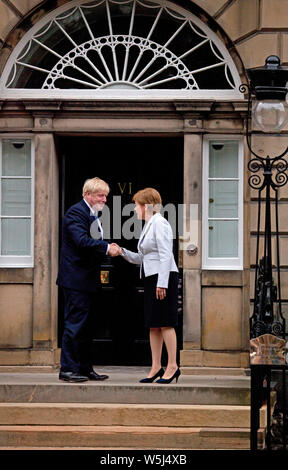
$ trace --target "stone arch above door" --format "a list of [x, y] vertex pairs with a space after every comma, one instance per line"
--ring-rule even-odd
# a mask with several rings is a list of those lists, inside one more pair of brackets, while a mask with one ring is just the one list
[[[280, 57], [281, 63], [287, 59], [287, 48], [288, 0], [172, 0], [176, 4], [181, 5], [197, 15], [202, 21], [207, 23], [226, 45], [233, 58], [243, 82], [244, 80], [243, 69], [263, 65], [267, 56], [274, 53]], [[70, 0], [0, 0], [0, 71], [2, 70], [12, 51], [27, 31], [52, 10], [70, 2]], [[231, 44], [227, 46], [227, 39], [229, 39]]]
[[15, 96], [44, 97], [71, 97], [76, 89], [78, 97], [124, 97], [143, 98], [147, 97], [168, 98], [243, 98], [239, 92], [240, 76], [233, 60], [224, 44], [205, 22], [188, 10], [178, 6], [175, 2], [163, 0], [73, 0], [46, 15], [33, 26], [21, 39], [8, 59], [1, 78], [1, 94], [5, 97]]

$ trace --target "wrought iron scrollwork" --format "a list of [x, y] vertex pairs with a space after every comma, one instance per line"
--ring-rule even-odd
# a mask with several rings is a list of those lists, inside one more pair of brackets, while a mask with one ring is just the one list
[[263, 174], [263, 173], [262, 173], [261, 177], [259, 173], [262, 169], [264, 173], [264, 171], [263, 161], [257, 158], [252, 158], [248, 163], [248, 170], [253, 173], [249, 176], [248, 182], [249, 186], [254, 189], [263, 189], [264, 185], [264, 181]]
[[288, 180], [288, 176], [286, 172], [288, 168], [288, 164], [286, 160], [283, 158], [279, 158], [273, 163], [273, 167], [276, 169], [275, 180], [273, 181], [273, 185], [278, 187], [282, 187], [286, 184]]
[[254, 189], [262, 190], [269, 184], [275, 190], [283, 186], [287, 183], [288, 179], [287, 171], [288, 167], [287, 161], [283, 158], [278, 157], [271, 159], [268, 155], [266, 158], [256, 157], [251, 159], [248, 163], [248, 170], [252, 173], [248, 180], [249, 186]]
[[239, 90], [242, 94], [243, 93], [249, 92], [249, 86], [248, 84], [242, 83], [241, 85], [240, 83]]

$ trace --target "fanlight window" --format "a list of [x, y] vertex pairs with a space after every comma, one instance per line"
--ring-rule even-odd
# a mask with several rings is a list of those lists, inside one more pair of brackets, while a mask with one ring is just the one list
[[194, 15], [170, 2], [162, 0], [155, 1], [135, 0], [99, 0], [83, 3], [78, 0], [70, 3], [50, 14], [35, 27], [22, 39], [17, 51], [12, 54], [4, 72], [2, 88], [8, 89], [19, 89], [66, 90], [77, 89], [101, 90], [105, 89], [148, 90], [186, 90], [190, 91], [207, 90], [237, 91], [239, 84], [239, 77], [230, 55], [216, 35]]

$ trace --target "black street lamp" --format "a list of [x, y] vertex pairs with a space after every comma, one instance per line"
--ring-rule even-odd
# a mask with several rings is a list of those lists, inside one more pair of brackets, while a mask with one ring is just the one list
[[[249, 84], [240, 85], [240, 92], [248, 92], [248, 110], [246, 128], [247, 145], [252, 155], [248, 165], [248, 170], [252, 173], [248, 180], [250, 187], [258, 191], [258, 210], [255, 273], [255, 285], [253, 314], [250, 319], [250, 333], [252, 339], [269, 335], [274, 335], [274, 340], [278, 337], [285, 339], [285, 319], [282, 313], [281, 282], [280, 277], [279, 244], [278, 190], [287, 183], [288, 178], [287, 174], [288, 164], [284, 157], [288, 151], [288, 147], [280, 155], [261, 157], [252, 149], [251, 140], [251, 134], [258, 132], [250, 129], [249, 122], [252, 128], [257, 127], [263, 133], [278, 134], [288, 121], [288, 106], [286, 100], [288, 80], [288, 67], [280, 66], [280, 59], [276, 56], [269, 56], [266, 60], [265, 66], [248, 69], [247, 73], [249, 80]], [[261, 233], [261, 201], [264, 202], [265, 210], [264, 221], [265, 225], [263, 249], [261, 254], [259, 244]], [[276, 268], [277, 286], [274, 282], [272, 258], [272, 235], [276, 238], [276, 257], [273, 261]], [[275, 228], [272, 234], [271, 222], [271, 210], [274, 206]]]
[[[288, 75], [288, 67], [280, 66], [280, 59], [276, 56], [269, 56], [266, 60], [265, 66], [247, 69], [249, 84], [240, 86], [240, 91], [244, 92], [248, 91], [248, 110], [246, 128], [246, 138], [248, 147], [252, 155], [248, 163], [248, 169], [251, 173], [248, 180], [250, 187], [258, 192], [257, 239], [256, 248], [254, 302], [253, 313], [250, 319], [251, 416], [251, 450], [257, 450], [257, 433], [260, 423], [260, 408], [265, 397], [267, 401], [267, 424], [265, 441], [267, 450], [271, 450], [272, 446], [271, 403], [270, 395], [271, 377], [278, 382], [277, 402], [273, 414], [278, 409], [276, 436], [282, 434], [283, 450], [286, 449], [288, 423], [287, 418], [286, 404], [287, 400], [286, 387], [287, 354], [285, 336], [285, 319], [282, 312], [281, 281], [280, 276], [278, 190], [288, 182], [288, 163], [284, 157], [288, 151], [288, 147], [280, 155], [262, 157], [253, 151], [251, 143], [251, 135], [259, 131], [266, 134], [278, 135], [288, 121], [287, 97]], [[264, 233], [261, 233], [261, 202], [264, 207]], [[276, 242], [276, 255], [272, 261], [272, 235]], [[273, 212], [275, 223], [275, 228], [272, 232], [271, 216]], [[259, 237], [263, 238], [263, 246], [260, 253]], [[273, 271], [273, 265], [277, 278], [274, 284]], [[251, 129], [248, 125], [252, 122]]]

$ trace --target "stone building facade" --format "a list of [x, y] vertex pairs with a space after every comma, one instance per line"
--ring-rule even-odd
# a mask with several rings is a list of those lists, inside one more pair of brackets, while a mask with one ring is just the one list
[[[60, 0], [0, 0], [0, 48], [1, 92], [0, 136], [2, 143], [2, 195], [5, 194], [6, 175], [3, 168], [11, 145], [30, 145], [31, 172], [17, 177], [31, 181], [30, 205], [31, 210], [23, 222], [31, 248], [27, 256], [13, 258], [13, 226], [10, 234], [3, 199], [2, 208], [2, 250], [0, 258], [0, 366], [57, 365], [59, 358], [58, 288], [55, 283], [57, 273], [61, 223], [62, 161], [64, 138], [103, 138], [124, 136], [128, 138], [182, 138], [183, 204], [198, 207], [196, 249], [192, 254], [185, 249], [178, 252], [178, 264], [183, 270], [183, 325], [180, 358], [181, 366], [247, 367], [249, 363], [249, 317], [254, 285], [252, 265], [255, 255], [255, 196], [248, 186], [247, 162], [249, 158], [244, 131], [247, 102], [238, 90], [239, 84], [247, 81], [245, 72], [247, 68], [263, 65], [268, 55], [276, 54], [285, 65], [288, 57], [288, 0], [199, 0], [143, 1], [138, 8], [165, 9], [166, 21], [191, 21], [195, 27], [193, 34], [212, 45], [213, 54], [225, 62], [226, 77], [232, 86], [221, 89], [216, 69], [200, 57], [200, 66], [208, 72], [203, 79], [203, 87], [191, 87], [182, 91], [181, 86], [162, 89], [155, 87], [142, 94], [142, 88], [112, 86], [117, 80], [100, 90], [70, 85], [57, 88], [60, 77], [52, 63], [44, 89], [37, 85], [39, 70], [37, 40], [57, 52], [59, 38], [52, 27], [74, 8], [83, 5], [86, 13], [93, 3], [96, 16], [103, 3]], [[212, 199], [214, 146], [218, 144], [229, 147], [236, 160], [227, 194], [237, 195], [237, 215], [224, 217], [210, 210], [209, 203]], [[287, 252], [287, 187], [280, 192], [280, 257], [282, 276], [282, 297], [288, 301]], [[231, 238], [231, 255], [214, 255], [219, 247], [211, 234], [217, 227], [210, 222], [217, 218], [229, 222], [231, 237], [235, 236], [236, 249]], [[255, 150], [261, 154], [278, 153], [288, 142], [286, 129], [279, 136], [254, 138]], [[66, 51], [60, 51], [61, 73], [65, 75], [67, 63]], [[131, 1], [109, 2], [107, 7], [132, 7]], [[214, 182], [225, 178], [216, 165]], [[189, 71], [183, 75], [179, 66], [179, 78], [187, 77]], [[30, 56], [26, 49], [27, 44], [32, 44]], [[88, 32], [92, 23], [87, 13]], [[27, 68], [21, 61], [33, 66]], [[147, 36], [143, 49], [148, 46]], [[125, 157], [121, 163], [125, 169]]]

